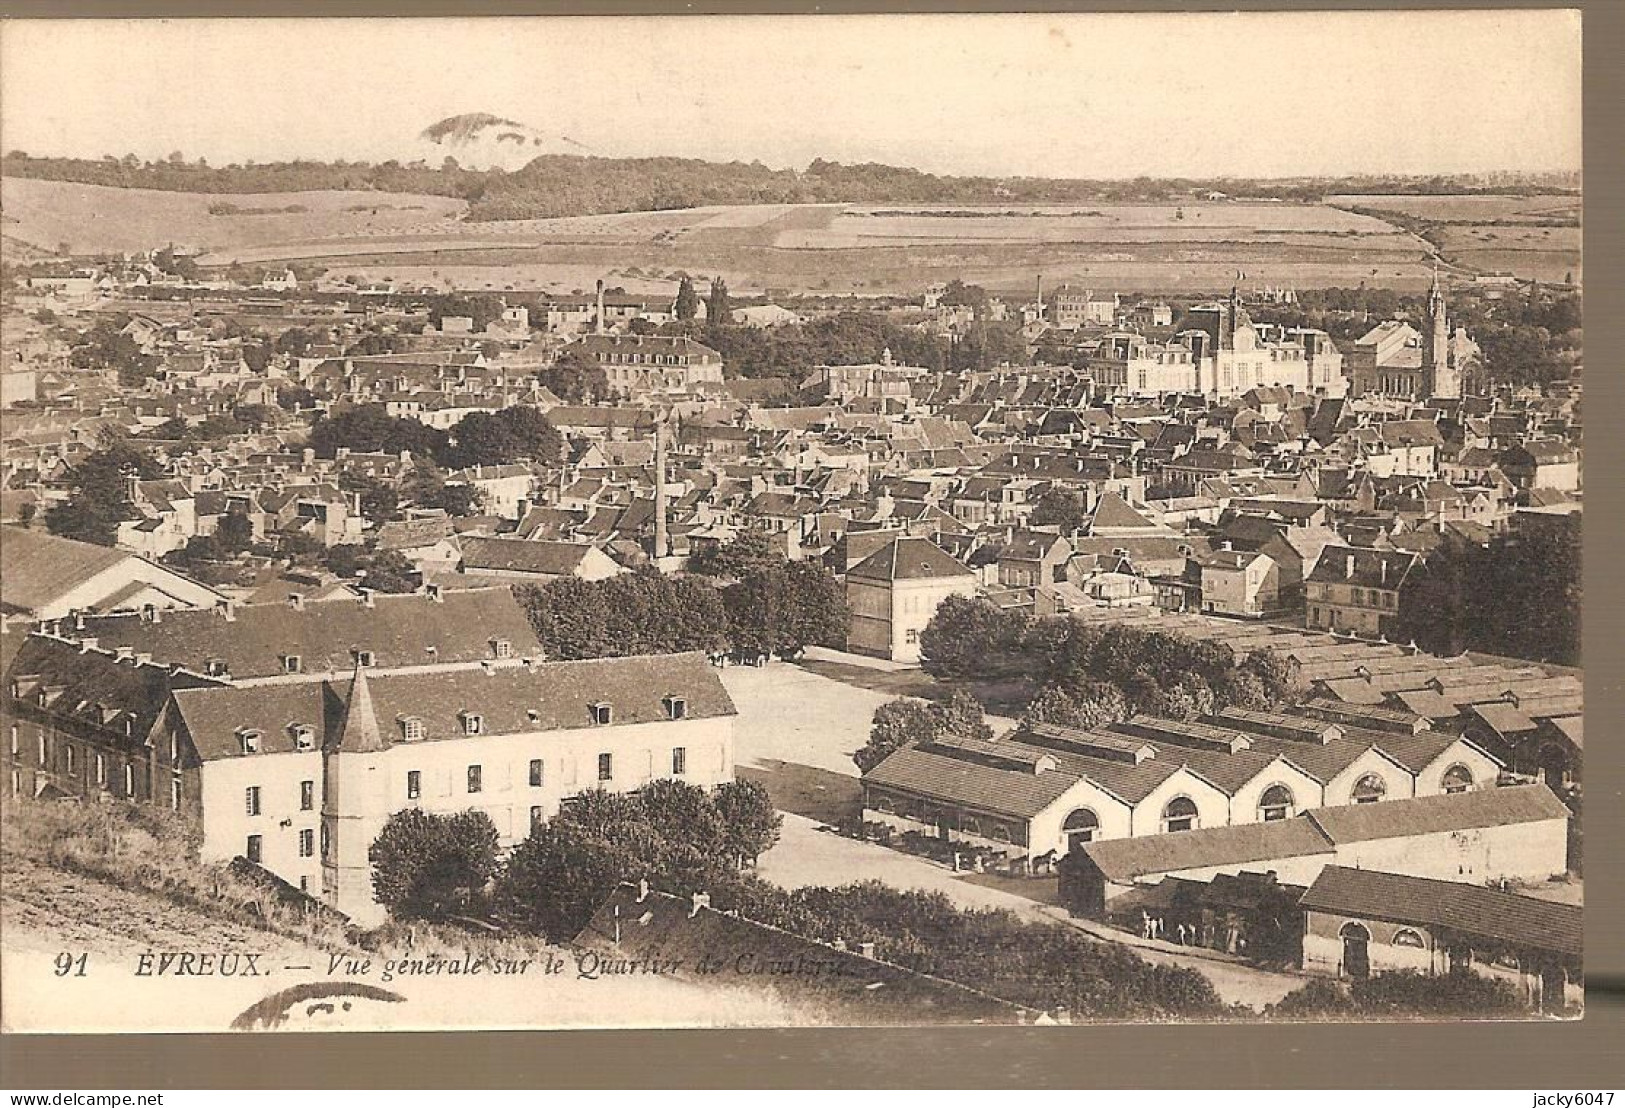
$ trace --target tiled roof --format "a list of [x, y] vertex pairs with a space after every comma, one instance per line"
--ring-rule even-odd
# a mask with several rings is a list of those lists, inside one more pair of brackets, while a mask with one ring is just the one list
[[1345, 843], [1569, 818], [1569, 809], [1543, 784], [1530, 785], [1480, 789], [1462, 793], [1397, 800], [1371, 804], [1314, 809], [1307, 814], [1335, 843]]
[[1083, 844], [1083, 852], [1110, 881], [1127, 882], [1141, 876], [1210, 866], [1231, 865], [1317, 855], [1332, 856], [1335, 845], [1308, 819], [1302, 816], [1284, 820], [1097, 841]]
[[851, 568], [847, 574], [848, 578], [884, 581], [962, 577], [974, 576], [970, 569], [927, 539], [915, 537], [902, 537], [890, 542]]
[[586, 556], [595, 548], [587, 544], [551, 541], [485, 537], [469, 537], [461, 540], [462, 564], [467, 571], [494, 570], [556, 576], [573, 576]]
[[51, 535], [43, 530], [8, 526], [0, 530], [0, 601], [7, 611], [32, 612], [46, 607], [65, 593], [101, 572], [133, 558], [126, 552]]
[[1583, 909], [1579, 906], [1530, 897], [1481, 886], [1332, 865], [1325, 867], [1299, 901], [1304, 909], [1439, 928], [1472, 936], [1576, 956], [1583, 952]]

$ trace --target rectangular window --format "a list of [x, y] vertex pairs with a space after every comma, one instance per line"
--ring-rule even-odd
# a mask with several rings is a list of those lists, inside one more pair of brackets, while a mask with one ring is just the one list
[[482, 792], [482, 767], [478, 764], [467, 766], [467, 792], [471, 794]]
[[171, 780], [170, 795], [170, 802], [173, 810], [178, 810], [181, 804], [182, 792], [182, 782], [180, 778], [176, 777]]
[[283, 658], [283, 668], [285, 673], [290, 674], [297, 674], [301, 672], [302, 668], [302, 658], [298, 655], [285, 655]]
[[299, 887], [301, 892], [308, 893], [309, 889], [309, 877], [306, 875], [301, 875], [299, 879]]
[[313, 857], [315, 849], [315, 833], [313, 829], [302, 829], [299, 833], [299, 857]]
[[11, 791], [14, 796], [21, 795], [22, 789], [22, 775], [20, 770], [13, 769], [11, 772]]
[[464, 719], [465, 733], [469, 735], [477, 735], [482, 733], [483, 725], [483, 721], [481, 715], [469, 713], [464, 715]]
[[249, 862], [257, 864], [262, 861], [262, 835], [251, 835], [247, 837], [246, 850], [246, 857]]
[[593, 722], [598, 725], [608, 725], [612, 723], [613, 715], [612, 706], [606, 703], [599, 703], [591, 706], [591, 713]]
[[250, 786], [245, 791], [245, 807], [247, 816], [259, 816], [261, 812], [261, 791], [259, 786]]
[[124, 796], [127, 798], [134, 798], [136, 794], [135, 781], [135, 769], [133, 764], [126, 764], [124, 767]]
[[421, 795], [421, 771], [415, 770], [407, 772], [407, 799], [418, 799]]
[[530, 829], [533, 834], [544, 821], [542, 806], [530, 806]]
[[48, 761], [48, 742], [47, 737], [43, 731], [38, 736], [38, 762], [41, 767], [46, 766]]
[[613, 757], [611, 753], [605, 752], [598, 755], [598, 781], [603, 782], [611, 781], [613, 777]]
[[65, 751], [66, 773], [71, 776], [75, 774], [76, 770], [75, 748], [71, 743], [66, 745]]
[[14, 723], [9, 730], [9, 750], [11, 755], [15, 757], [19, 754], [20, 734], [18, 726]]
[[675, 747], [672, 751], [672, 774], [675, 776], [683, 776], [686, 772], [686, 748], [682, 747]]
[[314, 782], [310, 780], [300, 782], [300, 809], [304, 811], [314, 810]]
[[105, 759], [103, 755], [99, 753], [95, 755], [95, 781], [98, 786], [105, 786], [107, 782], [106, 765]]
[[407, 717], [401, 720], [403, 739], [407, 741], [418, 741], [424, 739], [424, 724], [420, 717]]
[[667, 698], [667, 703], [669, 718], [673, 720], [681, 720], [686, 718], [686, 698], [672, 696]]
[[529, 762], [529, 785], [532, 787], [540, 787], [543, 783], [544, 770], [543, 769], [543, 760], [539, 759], [534, 759]]

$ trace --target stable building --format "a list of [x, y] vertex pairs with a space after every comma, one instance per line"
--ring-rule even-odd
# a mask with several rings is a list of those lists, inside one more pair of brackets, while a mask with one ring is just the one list
[[1298, 901], [1304, 917], [1301, 965], [1309, 972], [1356, 979], [1383, 972], [1416, 972], [1431, 976], [1467, 972], [1512, 983], [1528, 1001], [1548, 1011], [1583, 1003], [1583, 908], [1479, 885], [1328, 864]]
[[1569, 810], [1545, 785], [1494, 788], [1374, 804], [1315, 809], [1281, 821], [1195, 830], [1185, 834], [1090, 841], [1059, 863], [1062, 901], [1074, 912], [1099, 918], [1121, 898], [1172, 877], [1206, 882], [1218, 874], [1269, 873], [1283, 883], [1310, 886], [1327, 866], [1336, 865], [1480, 885], [1492, 881], [1542, 881], [1566, 872]]

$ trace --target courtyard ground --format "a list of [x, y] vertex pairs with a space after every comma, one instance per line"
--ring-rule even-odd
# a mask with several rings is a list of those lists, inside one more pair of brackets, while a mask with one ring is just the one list
[[[874, 708], [900, 695], [930, 695], [931, 678], [919, 671], [822, 650], [797, 664], [775, 662], [763, 667], [729, 667], [722, 677], [740, 713], [735, 723], [737, 776], [762, 783], [785, 818], [780, 842], [759, 860], [759, 875], [786, 888], [877, 880], [897, 888], [938, 891], [965, 909], [1007, 909], [1028, 920], [1072, 926], [1102, 940], [1130, 946], [1150, 962], [1195, 968], [1209, 978], [1225, 1001], [1259, 1009], [1303, 984], [1302, 976], [1262, 970], [1218, 956], [1196, 955], [1173, 944], [1151, 941], [1071, 917], [1058, 903], [1055, 880], [955, 872], [930, 860], [823, 830], [859, 810], [861, 791], [851, 753], [865, 744]], [[1014, 722], [989, 717], [996, 729]]]

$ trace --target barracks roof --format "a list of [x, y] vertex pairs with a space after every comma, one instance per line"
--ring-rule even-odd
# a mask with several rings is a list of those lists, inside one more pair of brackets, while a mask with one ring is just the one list
[[1299, 901], [1302, 908], [1442, 928], [1465, 934], [1574, 955], [1583, 951], [1583, 911], [1581, 907], [1474, 885], [1332, 865], [1325, 867]]

